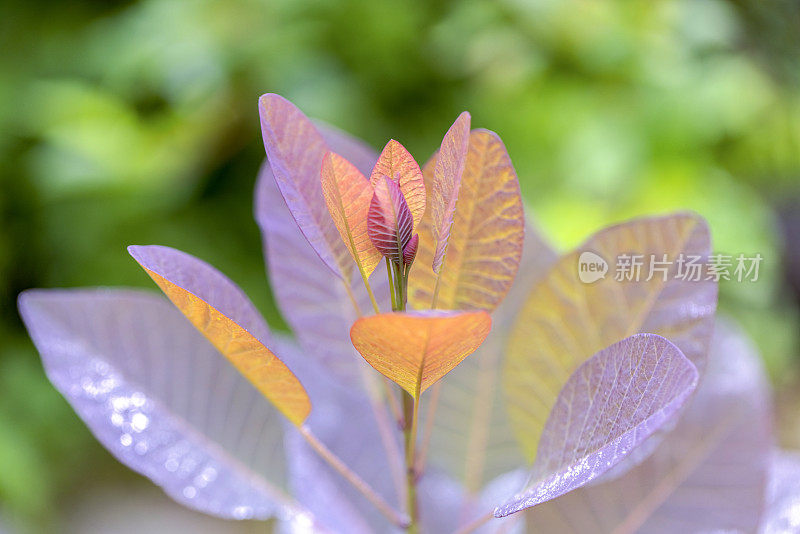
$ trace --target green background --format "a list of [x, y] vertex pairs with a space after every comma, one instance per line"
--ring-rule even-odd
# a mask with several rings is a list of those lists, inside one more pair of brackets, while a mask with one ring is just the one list
[[[569, 249], [602, 226], [636, 215], [691, 208], [709, 219], [717, 252], [763, 256], [759, 281], [722, 283], [720, 308], [744, 326], [762, 353], [776, 388], [780, 442], [800, 447], [798, 384], [798, 247], [800, 243], [800, 8], [793, 1], [653, 1], [519, 0], [450, 2], [351, 0], [206, 1], [162, 0], [98, 2], [5, 2], [0, 10], [0, 433], [0, 522], [24, 531], [69, 530], [74, 514], [92, 514], [91, 495], [121, 486], [120, 502], [150, 488], [104, 452], [48, 381], [16, 314], [15, 296], [26, 287], [153, 286], [124, 250], [127, 244], [167, 244], [207, 259], [241, 285], [273, 325], [282, 328], [264, 274], [259, 234], [252, 217], [252, 189], [263, 154], [256, 103], [262, 92], [279, 92], [310, 115], [333, 123], [378, 147], [396, 137], [423, 163], [461, 110], [470, 110], [474, 126], [492, 129], [502, 136], [518, 171], [525, 199], [543, 230], [560, 250]], [[153, 513], [174, 513], [161, 500]]]

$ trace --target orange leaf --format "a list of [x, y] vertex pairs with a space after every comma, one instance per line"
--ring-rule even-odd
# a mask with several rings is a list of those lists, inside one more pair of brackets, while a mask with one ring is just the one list
[[422, 173], [417, 162], [401, 143], [395, 140], [390, 140], [384, 148], [377, 161], [369, 179], [375, 188], [384, 176], [398, 184], [412, 214], [415, 228], [419, 223], [426, 209], [426, 191]]
[[485, 311], [465, 312], [426, 311], [428, 312], [387, 313], [361, 318], [354, 323], [350, 331], [352, 343], [369, 364], [385, 376], [395, 382], [417, 399], [429, 387], [445, 375], [481, 345], [491, 329], [491, 318]]
[[[188, 255], [167, 247], [129, 247], [130, 253], [173, 303], [206, 338], [282, 413], [296, 426], [300, 426], [310, 413], [311, 405], [310, 400], [302, 384], [286, 365], [251, 333], [215, 307], [169, 278], [177, 280], [181, 277], [180, 271], [184, 271], [185, 280], [202, 279], [212, 267]], [[220, 306], [232, 304], [220, 301]], [[215, 271], [217, 277], [223, 276]]]
[[[409, 282], [409, 303], [418, 310], [433, 306], [443, 309], [483, 309], [491, 312], [499, 305], [511, 286], [518, 271], [522, 250], [525, 223], [524, 214], [517, 176], [505, 147], [495, 132], [481, 129], [470, 132], [468, 150], [460, 184], [447, 246], [438, 275], [430, 268], [435, 252], [436, 244], [432, 236], [431, 218], [425, 217], [421, 226], [418, 260], [412, 270]], [[425, 177], [430, 177], [436, 164], [435, 156], [424, 166]]]
[[373, 195], [373, 187], [369, 180], [353, 165], [349, 161], [335, 153], [329, 151], [323, 158], [321, 173], [321, 182], [326, 204], [342, 239], [353, 257], [363, 277], [368, 278], [382, 258], [381, 254], [373, 244], [367, 232], [367, 218]]

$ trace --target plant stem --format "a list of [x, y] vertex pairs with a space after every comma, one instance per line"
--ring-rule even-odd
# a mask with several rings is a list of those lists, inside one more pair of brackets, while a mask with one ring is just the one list
[[396, 282], [394, 275], [394, 269], [391, 261], [387, 256], [386, 261], [387, 273], [389, 281], [391, 302], [392, 304], [392, 311], [400, 311], [399, 304], [397, 298]]
[[366, 498], [388, 519], [394, 524], [402, 528], [410, 528], [411, 523], [409, 517], [397, 511], [393, 508], [368, 484], [357, 474], [353, 471], [339, 458], [322, 443], [311, 431], [307, 426], [303, 425], [298, 428], [299, 432], [320, 457], [324, 460]]
[[[416, 492], [417, 476], [415, 451], [417, 438], [419, 395], [415, 397], [403, 390], [403, 429], [404, 433], [407, 498], [406, 508], [410, 521], [406, 531], [411, 534], [418, 534], [419, 530], [418, 519], [418, 505]], [[387, 258], [387, 269], [389, 270], [390, 288], [393, 300], [393, 311], [405, 311], [407, 299], [407, 288], [408, 270], [397, 264], [390, 262]]]
[[417, 436], [419, 399], [413, 397], [404, 390], [403, 404], [406, 424], [404, 430], [406, 457], [407, 497], [407, 511], [410, 521], [407, 532], [414, 534], [418, 533], [418, 507], [416, 491], [417, 477], [415, 452], [415, 448]]
[[387, 269], [389, 273], [390, 291], [392, 297], [393, 311], [405, 311], [407, 299], [407, 279], [408, 271], [398, 264], [391, 261], [387, 258]]

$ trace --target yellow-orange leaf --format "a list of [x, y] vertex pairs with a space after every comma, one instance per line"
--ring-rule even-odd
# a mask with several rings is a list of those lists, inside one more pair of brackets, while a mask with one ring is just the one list
[[350, 331], [352, 343], [369, 364], [385, 376], [395, 382], [415, 398], [450, 371], [481, 345], [491, 329], [491, 317], [485, 312], [429, 312], [387, 313], [361, 318], [354, 323]]
[[[255, 311], [237, 287], [220, 273], [208, 265], [193, 257], [169, 247], [129, 247], [130, 253], [173, 303], [206, 338], [281, 412], [295, 425], [299, 426], [306, 420], [311, 408], [310, 399], [301, 383], [282, 361], [251, 333], [267, 328], [256, 323], [251, 316]], [[218, 306], [238, 315], [248, 326], [249, 331], [219, 309], [181, 285], [205, 284], [192, 290], [207, 293], [206, 298], [219, 302]]]
[[343, 157], [329, 151], [323, 158], [321, 173], [321, 182], [326, 204], [342, 239], [353, 257], [364, 277], [369, 277], [382, 258], [381, 254], [372, 243], [367, 231], [367, 221], [370, 204], [373, 196], [373, 187], [369, 180], [353, 165]]
[[[437, 248], [428, 216], [420, 227], [420, 242], [418, 256], [409, 281], [409, 302], [416, 310], [433, 306], [442, 309], [482, 309], [493, 311], [506, 295], [517, 273], [521, 257], [525, 222], [517, 176], [504, 145], [496, 133], [486, 130], [473, 130], [470, 134], [467, 154], [447, 245], [438, 275], [430, 268]], [[427, 179], [431, 181], [436, 162], [435, 155], [425, 166], [424, 172]]]
[[[503, 379], [509, 418], [526, 455], [532, 460], [535, 456], [542, 430], [559, 392], [573, 371], [596, 352], [633, 334], [654, 333], [669, 338], [699, 369], [703, 369], [714, 321], [717, 291], [717, 283], [706, 278], [704, 271], [696, 281], [680, 277], [682, 261], [694, 257], [701, 268], [711, 249], [708, 225], [695, 214], [679, 213], [669, 216], [639, 219], [608, 228], [596, 234], [576, 250], [562, 257], [530, 293], [510, 332]], [[621, 276], [615, 265], [624, 265], [625, 257], [642, 262], [640, 273], [630, 270], [630, 279]], [[664, 270], [648, 272], [648, 264]], [[590, 263], [597, 267], [589, 270]]]
[[412, 214], [414, 226], [419, 225], [426, 208], [426, 192], [422, 172], [417, 162], [401, 143], [392, 139], [387, 143], [379, 157], [370, 177], [370, 181], [374, 187], [384, 176], [389, 178], [398, 184]]

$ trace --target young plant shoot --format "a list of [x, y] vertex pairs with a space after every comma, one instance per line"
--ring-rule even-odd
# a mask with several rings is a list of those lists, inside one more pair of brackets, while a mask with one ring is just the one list
[[[527, 218], [514, 165], [498, 134], [472, 127], [470, 113], [460, 113], [422, 168], [401, 142], [391, 139], [379, 154], [344, 133], [309, 119], [292, 103], [273, 93], [258, 100], [266, 158], [256, 186], [255, 215], [261, 230], [272, 293], [294, 335], [273, 332], [241, 289], [210, 264], [166, 246], [129, 246], [129, 253], [163, 292], [115, 289], [31, 290], [20, 295], [19, 309], [51, 380], [97, 437], [119, 460], [163, 488], [171, 498], [195, 510], [226, 519], [276, 520], [279, 532], [410, 533], [783, 531], [799, 495], [799, 457], [773, 449], [768, 389], [758, 359], [731, 323], [715, 323], [717, 283], [706, 267], [712, 250], [709, 227], [699, 214], [677, 213], [631, 220], [599, 231], [574, 251], [557, 256]], [[662, 270], [635, 276], [608, 272], [608, 262], [638, 256], [659, 258]], [[697, 257], [699, 277], [686, 278], [680, 258]]]

